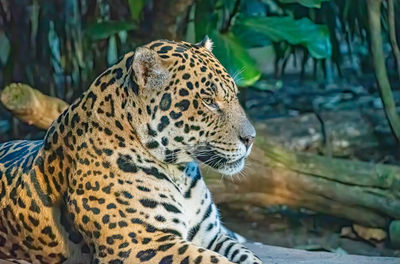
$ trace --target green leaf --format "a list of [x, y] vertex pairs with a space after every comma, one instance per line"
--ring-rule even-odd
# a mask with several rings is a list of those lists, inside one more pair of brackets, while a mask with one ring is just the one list
[[253, 58], [251, 58], [247, 51], [242, 44], [231, 32], [224, 34], [215, 31], [209, 35], [214, 43], [214, 47], [213, 52], [214, 54], [226, 68], [229, 74], [234, 78], [237, 85], [240, 86], [249, 86], [255, 83], [260, 77], [261, 73], [255, 62]]
[[139, 22], [140, 21], [143, 9], [147, 2], [147, 0], [128, 0], [129, 7], [131, 15], [131, 17], [135, 22]]
[[89, 25], [87, 29], [86, 28], [86, 33], [91, 39], [96, 40], [105, 39], [122, 31], [127, 31], [132, 30], [136, 28], [136, 24], [132, 22], [122, 21], [102, 21], [104, 22], [100, 22]]
[[7, 63], [10, 52], [10, 44], [9, 40], [6, 35], [3, 31], [0, 31], [0, 66], [2, 66], [6, 64]]
[[243, 29], [243, 27], [236, 26], [238, 27], [232, 27], [231, 30], [235, 36], [239, 39], [246, 49], [247, 48], [252, 48], [265, 47], [271, 45], [271, 40], [267, 36], [263, 34], [259, 34], [258, 32], [251, 30]]
[[328, 28], [324, 25], [318, 25], [314, 23], [307, 18], [304, 18], [297, 20], [291, 17], [270, 17], [258, 16], [256, 17], [242, 17], [237, 20], [234, 26], [234, 32], [241, 31], [247, 31], [262, 35], [269, 38], [272, 42], [286, 41], [292, 45], [301, 45], [308, 49], [312, 57], [319, 59], [331, 57], [332, 50]]
[[320, 8], [322, 3], [322, 2], [326, 2], [331, 0], [280, 0], [278, 1], [285, 4], [290, 3], [297, 3], [309, 8]]

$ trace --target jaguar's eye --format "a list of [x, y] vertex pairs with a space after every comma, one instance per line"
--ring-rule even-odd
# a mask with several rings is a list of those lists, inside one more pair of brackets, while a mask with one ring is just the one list
[[214, 100], [215, 99], [209, 98], [203, 98], [202, 100], [205, 105], [211, 108], [215, 109], [219, 109], [219, 107], [218, 106]]

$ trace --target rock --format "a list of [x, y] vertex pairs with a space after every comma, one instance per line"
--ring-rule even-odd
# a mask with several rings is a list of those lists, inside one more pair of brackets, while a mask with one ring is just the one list
[[285, 248], [272, 246], [268, 246], [259, 244], [250, 243], [246, 245], [261, 258], [264, 264], [295, 264], [299, 263], [304, 264], [351, 264], [355, 263], [360, 264], [400, 264], [400, 258], [380, 257], [372, 257], [353, 255], [345, 255], [332, 253], [318, 252], [310, 252], [302, 250]]
[[353, 228], [357, 235], [363, 239], [369, 241], [381, 241], [385, 239], [386, 239], [387, 235], [386, 231], [383, 230], [379, 228], [373, 228], [365, 227], [361, 225], [355, 224], [353, 224]]

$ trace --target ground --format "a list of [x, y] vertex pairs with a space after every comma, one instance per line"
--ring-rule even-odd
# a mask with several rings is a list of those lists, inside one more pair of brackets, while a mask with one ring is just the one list
[[334, 253], [309, 252], [302, 250], [290, 249], [278, 247], [261, 245], [259, 244], [248, 244], [247, 246], [260, 257], [265, 264], [285, 264], [289, 263], [294, 264], [343, 264], [347, 263], [350, 264], [354, 263], [361, 264], [399, 264], [399, 258], [377, 257], [369, 257], [353, 255], [333, 254]]

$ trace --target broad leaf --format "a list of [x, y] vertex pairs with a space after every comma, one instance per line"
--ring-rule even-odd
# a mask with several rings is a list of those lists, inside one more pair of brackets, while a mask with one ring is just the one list
[[[330, 57], [332, 50], [328, 28], [324, 25], [318, 25], [314, 23], [307, 18], [304, 18], [297, 20], [291, 17], [270, 17], [258, 16], [256, 17], [242, 17], [238, 19], [233, 28], [234, 32], [247, 31], [267, 37], [272, 41], [277, 42], [282, 41], [286, 41], [290, 44], [295, 45], [301, 45], [307, 48], [310, 53], [313, 57], [318, 59]], [[260, 41], [265, 41], [261, 39]]]
[[271, 41], [269, 37], [263, 34], [259, 34], [258, 32], [251, 30], [243, 29], [243, 27], [238, 26], [230, 28], [232, 33], [241, 41], [242, 45], [246, 48], [254, 48], [263, 47], [271, 45]]
[[214, 43], [213, 54], [219, 59], [222, 64], [227, 70], [235, 80], [236, 84], [239, 86], [249, 86], [255, 83], [260, 77], [261, 73], [255, 62], [253, 58], [251, 58], [247, 51], [243, 46], [241, 42], [231, 33], [222, 34], [214, 31], [210, 36]]
[[132, 22], [120, 21], [104, 21], [99, 23], [91, 24], [86, 30], [86, 34], [91, 38], [94, 40], [98, 40], [107, 38], [122, 31], [127, 31], [132, 30], [136, 28], [136, 24]]
[[326, 2], [331, 0], [280, 0], [278, 1], [285, 4], [288, 3], [297, 3], [309, 8], [320, 8], [322, 3], [322, 2]]

